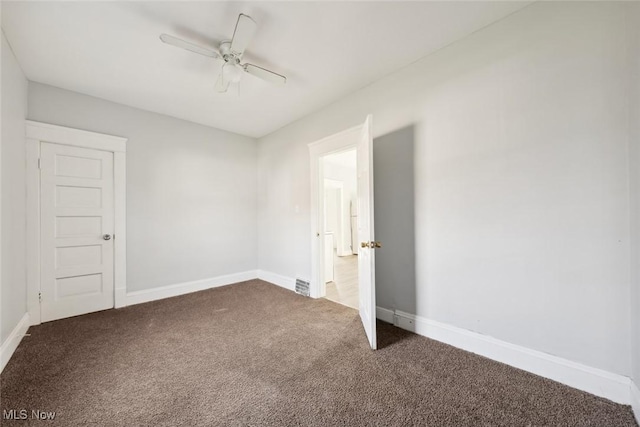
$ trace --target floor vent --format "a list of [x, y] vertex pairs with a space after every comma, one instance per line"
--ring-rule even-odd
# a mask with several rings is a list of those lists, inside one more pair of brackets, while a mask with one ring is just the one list
[[310, 292], [310, 283], [307, 281], [300, 279], [296, 279], [295, 290], [296, 293], [306, 296], [309, 296]]

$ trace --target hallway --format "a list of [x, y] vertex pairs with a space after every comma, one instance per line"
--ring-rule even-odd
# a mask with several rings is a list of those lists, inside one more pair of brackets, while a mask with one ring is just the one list
[[338, 257], [334, 250], [334, 281], [326, 283], [326, 298], [332, 301], [357, 309], [359, 304], [358, 297], [358, 259], [357, 255]]

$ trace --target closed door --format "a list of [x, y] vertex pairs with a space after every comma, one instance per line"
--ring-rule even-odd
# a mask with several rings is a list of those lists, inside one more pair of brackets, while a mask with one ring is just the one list
[[40, 168], [41, 244], [41, 282], [40, 307], [42, 321], [48, 321], [106, 309], [114, 307], [114, 253], [113, 236], [114, 222], [113, 153], [97, 150], [41, 142]]

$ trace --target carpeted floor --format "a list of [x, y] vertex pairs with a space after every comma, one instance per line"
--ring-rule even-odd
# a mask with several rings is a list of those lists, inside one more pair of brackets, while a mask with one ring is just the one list
[[[116, 310], [111, 310], [32, 327], [1, 375], [1, 408], [56, 411], [55, 425], [67, 426], [232, 426], [236, 425], [307, 426], [411, 426], [636, 426], [631, 409], [458, 349], [379, 323], [379, 351], [369, 351], [357, 311], [327, 300], [311, 300], [258, 280]], [[47, 425], [35, 420], [6, 422], [2, 425]]]

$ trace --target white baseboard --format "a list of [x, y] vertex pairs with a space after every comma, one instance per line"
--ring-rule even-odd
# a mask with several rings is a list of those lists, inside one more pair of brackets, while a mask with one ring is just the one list
[[127, 295], [126, 288], [116, 288], [114, 294], [114, 308], [121, 308], [126, 306], [127, 304]]
[[632, 381], [630, 385], [631, 404], [633, 412], [634, 412], [637, 423], [640, 425], [640, 389], [638, 384]]
[[376, 314], [380, 319], [392, 323], [399, 327], [429, 338], [460, 348], [535, 374], [622, 404], [631, 404], [630, 391], [631, 380], [624, 376], [588, 366], [559, 357], [503, 341], [495, 338], [400, 311], [394, 311], [379, 307]]
[[292, 291], [295, 291], [295, 280], [296, 279], [281, 275], [271, 272], [262, 270], [258, 270], [257, 274], [258, 279], [271, 283]]
[[126, 294], [126, 305], [128, 306], [181, 295], [240, 282], [256, 279], [258, 276], [255, 270], [221, 276], [166, 286], [144, 290], [131, 292]]
[[389, 323], [394, 324], [394, 311], [389, 309], [383, 308], [378, 306], [377, 308], [376, 306], [376, 318], [382, 321]]
[[2, 372], [17, 348], [23, 338], [27, 332], [30, 325], [30, 317], [28, 313], [25, 313], [6, 340], [0, 345], [0, 372]]

